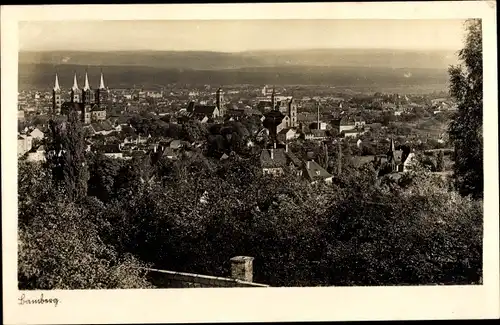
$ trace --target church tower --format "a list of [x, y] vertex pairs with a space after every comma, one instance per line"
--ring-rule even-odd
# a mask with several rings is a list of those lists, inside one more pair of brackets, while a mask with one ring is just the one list
[[81, 91], [78, 86], [76, 73], [75, 71], [74, 77], [74, 81], [73, 85], [71, 89], [71, 102], [74, 103], [80, 103], [81, 97]]
[[288, 105], [288, 112], [290, 124], [290, 128], [291, 126], [293, 128], [297, 126], [297, 106], [295, 102], [293, 97], [292, 97], [289, 102]]
[[391, 138], [390, 147], [389, 151], [387, 154], [387, 160], [388, 162], [391, 166], [393, 170], [393, 171], [397, 171], [397, 167], [398, 161], [396, 161], [396, 153], [395, 144], [393, 138]]
[[82, 115], [84, 124], [87, 124], [91, 123], [91, 115], [92, 105], [94, 101], [94, 94], [90, 87], [88, 79], [88, 75], [86, 71], [85, 76], [85, 80], [84, 87], [82, 91]]
[[58, 76], [56, 72], [55, 79], [55, 83], [52, 94], [52, 110], [54, 114], [58, 115], [61, 113], [62, 101], [62, 93], [59, 85]]
[[104, 110], [107, 108], [108, 102], [108, 91], [106, 87], [105, 87], [103, 75], [102, 71], [101, 70], [100, 83], [98, 90], [97, 88], [96, 95], [96, 103], [99, 107], [99, 108]]
[[225, 110], [223, 106], [222, 89], [223, 88], [219, 88], [216, 92], [216, 106], [219, 111], [220, 116], [222, 116], [223, 117], [225, 113]]
[[94, 94], [89, 84], [87, 71], [85, 74], [85, 82], [82, 94], [82, 101], [84, 105], [90, 105], [94, 103]]

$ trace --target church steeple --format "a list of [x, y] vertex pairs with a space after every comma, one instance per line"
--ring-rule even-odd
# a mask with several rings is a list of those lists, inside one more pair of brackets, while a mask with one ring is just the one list
[[216, 92], [216, 106], [219, 111], [219, 114], [223, 117], [225, 112], [224, 112], [222, 96], [222, 89], [220, 86]]
[[91, 89], [88, 78], [88, 74], [86, 70], [85, 75], [85, 80], [84, 87], [82, 92], [82, 96], [83, 100], [82, 102], [86, 105], [90, 105], [94, 104], [95, 96], [94, 92]]
[[105, 89], [104, 81], [103, 76], [103, 74], [101, 70], [100, 82], [99, 89]]
[[83, 90], [88, 91], [86, 90], [90, 90], [90, 86], [89, 84], [87, 71], [86, 70], [85, 77], [85, 82]]
[[72, 90], [77, 91], [75, 90], [79, 90], [78, 84], [77, 81], [77, 76], [75, 71], [74, 76], [74, 82], [72, 88]]
[[393, 138], [391, 138], [390, 151], [393, 152], [395, 151], [395, 146]]
[[71, 102], [74, 103], [79, 103], [81, 99], [81, 91], [79, 88], [77, 80], [77, 75], [75, 70], [74, 76], [74, 80], [73, 85], [71, 89]]
[[58, 76], [56, 72], [55, 78], [55, 82], [52, 94], [52, 112], [55, 114], [60, 114], [61, 112], [62, 102], [61, 91], [58, 79]]
[[108, 104], [108, 90], [105, 85], [104, 83], [104, 79], [102, 70], [101, 68], [100, 83], [98, 88], [95, 92], [95, 102], [98, 106], [104, 113], [103, 113], [104, 115]]
[[55, 84], [53, 90], [55, 91], [59, 91], [61, 90], [59, 85], [58, 76], [56, 72], [55, 79]]

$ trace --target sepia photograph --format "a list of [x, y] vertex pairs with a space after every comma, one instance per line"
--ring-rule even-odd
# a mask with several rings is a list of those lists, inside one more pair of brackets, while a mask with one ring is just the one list
[[485, 180], [497, 182], [485, 174], [483, 111], [498, 108], [483, 104], [484, 21], [474, 16], [456, 18], [381, 19], [336, 17], [328, 19], [297, 18], [141, 19], [97, 20], [93, 19], [19, 20], [17, 32], [17, 112], [17, 248], [16, 246], [18, 306], [45, 305], [60, 307], [63, 302], [56, 292], [104, 289], [146, 289], [179, 292], [226, 288], [255, 288], [260, 297], [273, 288], [333, 288], [415, 286], [484, 286]]

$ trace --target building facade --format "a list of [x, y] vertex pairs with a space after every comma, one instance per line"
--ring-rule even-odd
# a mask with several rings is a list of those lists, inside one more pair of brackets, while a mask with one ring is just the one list
[[100, 85], [98, 89], [94, 91], [91, 87], [89, 82], [87, 72], [85, 75], [85, 83], [83, 89], [80, 89], [78, 85], [76, 72], [75, 72], [73, 85], [70, 90], [70, 96], [69, 101], [65, 102], [62, 97], [63, 94], [60, 87], [57, 74], [56, 73], [55, 85], [53, 89], [52, 100], [53, 107], [52, 108], [53, 113], [57, 115], [62, 114], [68, 114], [71, 110], [78, 111], [84, 124], [89, 124], [95, 121], [101, 121], [106, 119], [106, 110], [108, 107], [109, 95], [109, 91], [105, 86], [102, 71], [101, 73]]

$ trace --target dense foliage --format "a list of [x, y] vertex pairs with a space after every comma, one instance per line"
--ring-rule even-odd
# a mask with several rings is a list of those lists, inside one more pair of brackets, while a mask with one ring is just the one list
[[483, 134], [482, 127], [483, 105], [483, 80], [482, 37], [481, 20], [468, 20], [467, 25], [468, 33], [466, 39], [465, 46], [458, 55], [463, 64], [451, 67], [449, 71], [450, 77], [450, 93], [458, 101], [458, 111], [449, 127], [450, 140], [454, 142], [456, 161], [454, 168], [457, 187], [462, 194], [471, 195], [475, 197], [483, 197]]
[[64, 194], [73, 187], [54, 186], [50, 164], [33, 167], [21, 162], [19, 175], [20, 235], [19, 275], [21, 288], [81, 288], [146, 287], [147, 283], [140, 269], [147, 263], [157, 268], [223, 276], [230, 275], [229, 258], [238, 255], [254, 256], [254, 280], [276, 286], [362, 285], [446, 283], [477, 283], [481, 281], [482, 267], [482, 202], [462, 197], [451, 191], [445, 181], [439, 181], [423, 170], [407, 174], [402, 181], [380, 180], [375, 169], [368, 164], [356, 169], [351, 163], [349, 146], [339, 144], [316, 148], [310, 143], [304, 143], [303, 155], [315, 150], [319, 158], [327, 156], [329, 168], [336, 176], [333, 185], [320, 184], [312, 185], [303, 179], [292, 175], [276, 178], [262, 175], [258, 164], [258, 153], [233, 154], [226, 160], [208, 157], [198, 152], [186, 150], [179, 160], [145, 157], [125, 161], [107, 158], [98, 154], [85, 154], [89, 175], [87, 196], [78, 200]]
[[18, 277], [20, 289], [100, 289], [123, 288], [150, 288], [141, 268], [145, 265], [130, 254], [119, 252], [112, 246], [105, 242], [112, 226], [105, 216], [105, 207], [101, 201], [87, 196], [77, 202], [70, 199], [65, 187], [57, 187], [51, 182], [52, 176], [49, 168], [38, 163], [19, 162], [19, 244]]

